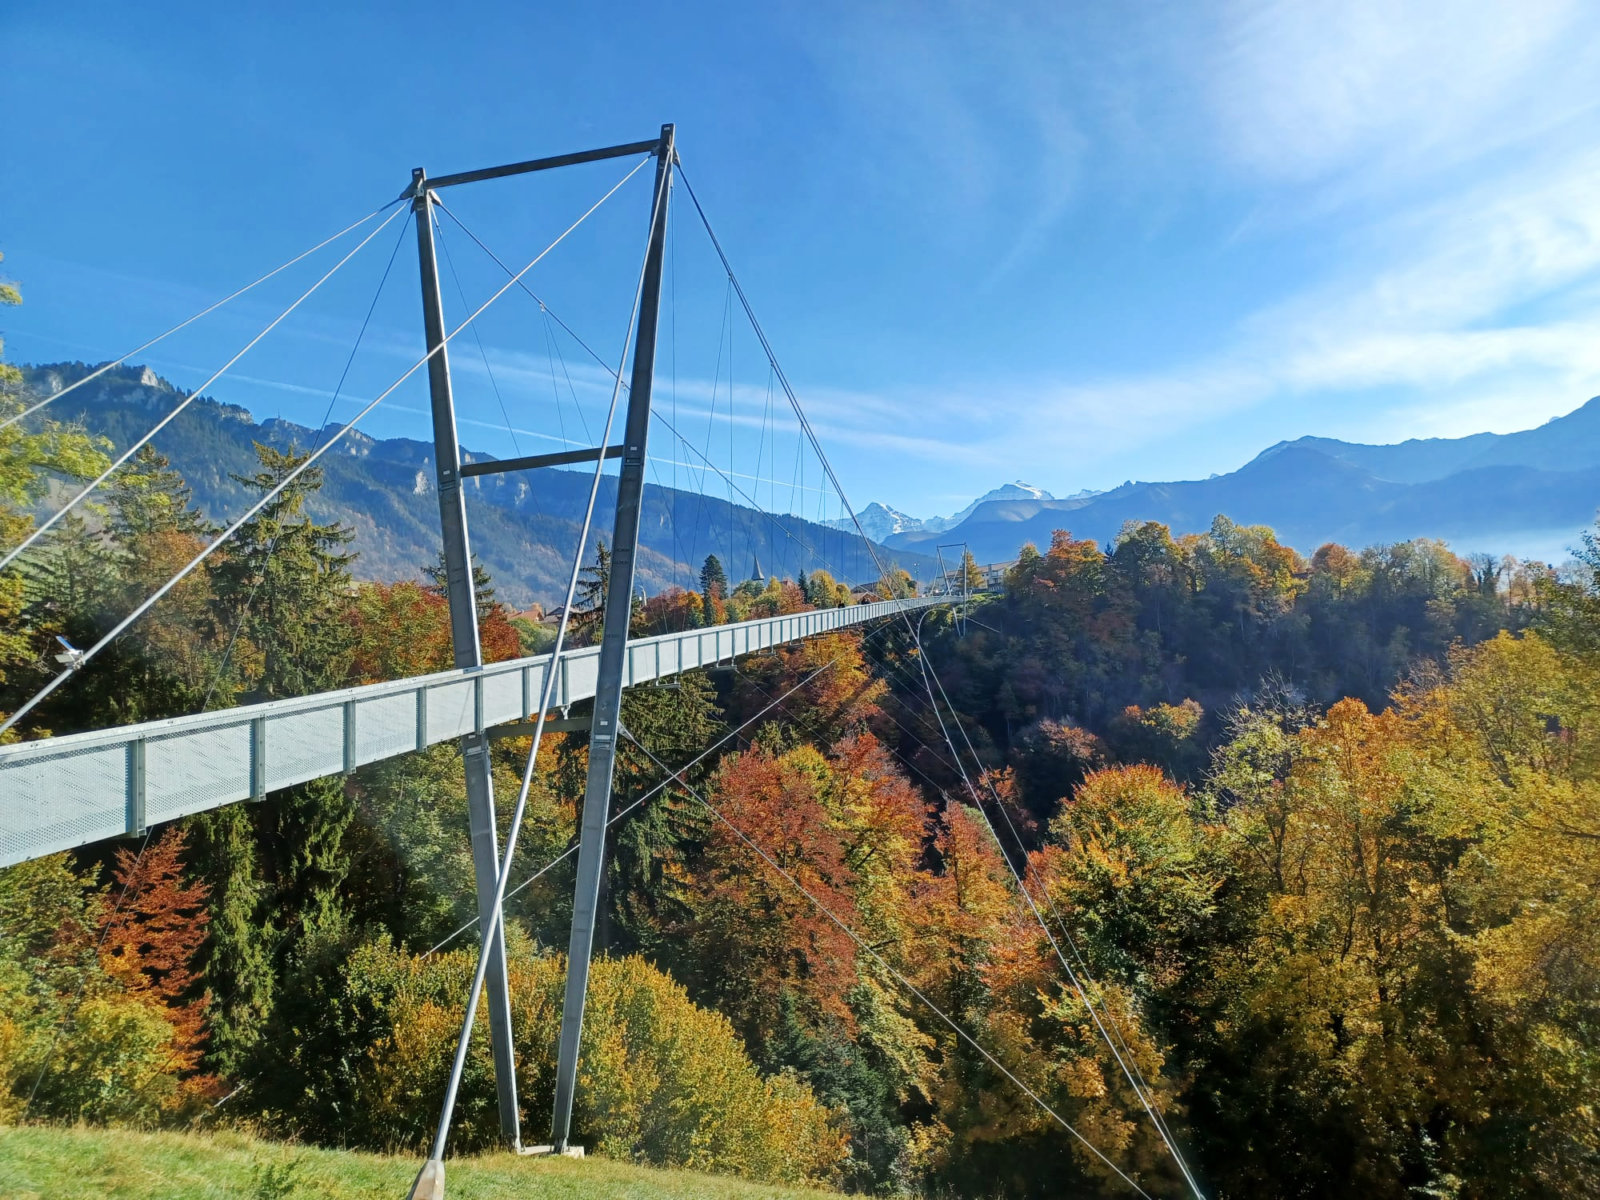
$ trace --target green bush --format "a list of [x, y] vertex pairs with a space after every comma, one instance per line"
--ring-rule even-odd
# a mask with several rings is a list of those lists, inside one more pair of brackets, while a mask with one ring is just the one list
[[[789, 1074], [763, 1078], [725, 1017], [693, 1005], [684, 989], [639, 957], [595, 961], [591, 975], [574, 1118], [574, 1138], [600, 1154], [661, 1166], [728, 1172], [774, 1182], [826, 1181], [835, 1177], [847, 1152], [836, 1114]], [[338, 1057], [311, 1052], [298, 1056], [299, 1078], [279, 1084], [303, 1098], [297, 1112], [322, 1114], [318, 1122], [297, 1121], [292, 1132], [324, 1141], [343, 1141], [387, 1148], [418, 1148], [430, 1134], [444, 1092], [475, 957], [466, 950], [423, 959], [380, 941], [360, 946], [346, 960], [341, 995], [311, 1009], [325, 1014], [330, 1028], [299, 1030], [308, 1047], [345, 1040]], [[541, 1130], [549, 1123], [565, 959], [513, 944], [509, 961], [516, 1054], [525, 1130]], [[485, 1016], [481, 1008], [455, 1115], [452, 1148], [465, 1151], [495, 1144], [498, 1122]], [[351, 1036], [366, 1039], [364, 1048], [347, 1044]]]

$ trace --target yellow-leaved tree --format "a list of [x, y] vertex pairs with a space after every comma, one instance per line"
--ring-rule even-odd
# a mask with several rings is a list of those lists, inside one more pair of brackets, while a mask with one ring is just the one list
[[[836, 1114], [789, 1074], [762, 1077], [726, 1017], [693, 1004], [683, 988], [639, 957], [595, 960], [590, 978], [574, 1116], [574, 1138], [595, 1153], [662, 1166], [731, 1173], [773, 1182], [830, 1182], [836, 1177], [847, 1151]], [[347, 972], [355, 1005], [374, 1005], [378, 1033], [358, 1070], [371, 1126], [349, 1132], [361, 1140], [398, 1147], [419, 1145], [428, 1134], [448, 1072], [475, 958], [467, 951], [415, 957], [381, 942], [357, 950]], [[525, 945], [512, 947], [509, 969], [519, 1078], [530, 1109], [524, 1115], [525, 1128], [548, 1125], [564, 979], [564, 957], [534, 953]], [[453, 1146], [464, 1149], [495, 1144], [499, 1131], [483, 1010], [457, 1109]]]

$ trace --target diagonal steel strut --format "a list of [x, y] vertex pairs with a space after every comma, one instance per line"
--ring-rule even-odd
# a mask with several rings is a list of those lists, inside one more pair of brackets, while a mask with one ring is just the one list
[[604, 845], [617, 740], [631, 611], [659, 313], [664, 252], [674, 149], [674, 126], [663, 125], [657, 151], [657, 179], [633, 363], [615, 515], [611, 568], [605, 597], [601, 647], [590, 739], [588, 766], [553, 1111], [552, 1141], [557, 1152], [565, 1151], [569, 1139], [580, 1039], [604, 856]]

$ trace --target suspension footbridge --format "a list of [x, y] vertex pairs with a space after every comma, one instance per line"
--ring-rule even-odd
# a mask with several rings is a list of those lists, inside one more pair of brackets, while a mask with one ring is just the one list
[[[0, 867], [113, 837], [142, 835], [150, 826], [228, 804], [266, 798], [271, 792], [467, 736], [511, 731], [530, 717], [553, 669], [552, 702], [560, 709], [594, 698], [599, 680], [599, 647], [566, 650], [558, 661], [548, 654], [288, 699], [0, 746]], [[629, 640], [623, 670], [623, 688], [656, 681], [813, 636], [862, 625], [948, 601], [944, 596], [858, 604]]]
[[[1, 722], [0, 733], [20, 723], [48, 696], [82, 676], [82, 670], [417, 372], [426, 372], [454, 667], [442, 673], [0, 746], [0, 866], [86, 845], [229, 804], [266, 800], [284, 788], [451, 741], [459, 743], [466, 781], [479, 927], [478, 961], [431, 1149], [412, 1195], [443, 1196], [445, 1152], [477, 1007], [486, 1004], [503, 1140], [523, 1148], [503, 932], [505, 898], [541, 738], [551, 728], [587, 730], [589, 747], [549, 1150], [569, 1151], [580, 1041], [608, 825], [617, 820], [610, 792], [618, 744], [635, 738], [620, 719], [623, 690], [822, 634], [897, 621], [920, 648], [920, 624], [931, 608], [959, 603], [963, 596], [905, 597], [888, 563], [876, 562], [885, 599], [645, 637], [631, 636], [631, 623], [651, 425], [659, 422], [708, 467], [710, 461], [652, 404], [671, 198], [681, 179], [727, 281], [730, 313], [742, 312], [762, 351], [773, 393], [787, 402], [800, 435], [870, 554], [879, 556], [844, 497], [844, 490], [682, 166], [672, 125], [651, 139], [434, 177], [417, 168], [398, 199], [147, 343], [6, 420], [25, 420], [61, 396], [339, 239], [376, 221], [361, 241], [218, 370], [0, 560], [6, 570], [363, 248], [405, 212], [414, 218], [426, 352], [154, 591]], [[605, 370], [611, 401], [594, 444], [556, 453], [465, 464], [459, 442], [449, 345], [514, 287], [534, 296], [524, 279], [570, 234], [650, 163], [654, 168], [646, 241], [621, 352], [613, 364], [579, 342]], [[486, 474], [595, 464], [551, 652], [487, 665], [482, 660], [465, 480]], [[437, 252], [440, 193], [447, 189], [615, 159], [636, 159], [624, 177], [520, 270], [488, 252], [508, 278], [454, 328], [446, 324]], [[616, 499], [598, 645], [573, 648], [567, 631], [604, 473], [616, 463]], [[759, 830], [733, 829], [758, 858], [796, 888], [1138, 1196], [1149, 1193], [950, 1016], [939, 1009], [762, 850]], [[1109, 1015], [1097, 1012], [1091, 979], [1068, 963], [1010, 856], [1005, 857], [1064, 968], [1194, 1195], [1200, 1194], [1137, 1068], [1130, 1070]], [[925, 656], [918, 656], [925, 686], [945, 744], [985, 822], [991, 808], [970, 741], [971, 775], [962, 766], [964, 729]], [[532, 738], [508, 824], [498, 815], [489, 760], [490, 738], [507, 732]], [[674, 768], [640, 745], [676, 785], [725, 820]], [[730, 463], [723, 481], [752, 504]], [[575, 720], [565, 710], [581, 700], [589, 715]]]

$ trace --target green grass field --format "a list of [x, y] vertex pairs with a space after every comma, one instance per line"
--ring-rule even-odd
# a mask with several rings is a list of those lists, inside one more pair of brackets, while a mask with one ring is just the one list
[[[256, 1140], [239, 1134], [132, 1133], [127, 1131], [0, 1126], [0, 1200], [286, 1200], [291, 1197], [315, 1197], [335, 1200], [403, 1200], [420, 1166], [418, 1159], [304, 1147]], [[601, 1159], [529, 1158], [497, 1155], [447, 1160], [447, 1194], [451, 1200], [517, 1200], [548, 1197], [554, 1200], [618, 1200], [651, 1197], [739, 1200], [820, 1198], [834, 1193], [773, 1186], [687, 1172], [655, 1170]]]

